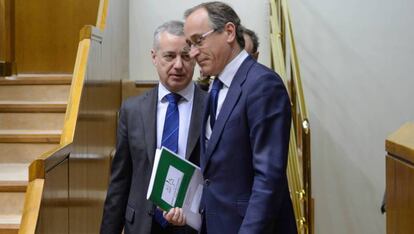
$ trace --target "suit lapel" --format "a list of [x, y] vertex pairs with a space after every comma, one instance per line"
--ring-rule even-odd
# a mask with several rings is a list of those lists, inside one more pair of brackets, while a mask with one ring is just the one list
[[[205, 156], [202, 160], [204, 161], [203, 165], [206, 165], [202, 168], [203, 172], [207, 168], [207, 164], [211, 156], [215, 149], [223, 131], [225, 125], [228, 119], [239, 99], [242, 93], [242, 85], [247, 77], [247, 73], [250, 68], [254, 63], [253, 59], [249, 55], [242, 64], [236, 73], [230, 86], [228, 92], [221, 109], [219, 114], [215, 123], [214, 129], [205, 149]], [[203, 130], [205, 127], [203, 125]], [[202, 122], [205, 123], [205, 121]]]
[[149, 92], [148, 91], [146, 98], [143, 99], [141, 115], [142, 117], [142, 121], [145, 138], [145, 142], [147, 147], [147, 156], [151, 166], [152, 167], [154, 160], [156, 145], [156, 118], [158, 94], [158, 86], [157, 86]]
[[192, 111], [189, 129], [187, 142], [186, 155], [186, 159], [189, 159], [196, 145], [200, 135], [201, 127], [202, 122], [200, 121], [202, 117], [202, 112], [204, 108], [204, 100], [205, 96], [200, 89], [196, 86], [195, 85], [193, 102]]

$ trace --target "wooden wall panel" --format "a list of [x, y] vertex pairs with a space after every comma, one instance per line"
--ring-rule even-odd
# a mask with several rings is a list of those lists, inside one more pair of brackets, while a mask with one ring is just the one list
[[14, 41], [14, 0], [0, 0], [0, 61], [12, 62], [14, 58], [13, 50], [12, 49]]
[[51, 170], [45, 176], [45, 189], [43, 193], [40, 215], [39, 218], [36, 233], [43, 234], [51, 234], [62, 233], [60, 234], [68, 233], [69, 228], [68, 223], [68, 158]]
[[103, 204], [105, 199], [109, 181], [110, 165], [110, 154], [115, 147], [117, 118], [116, 114], [120, 104], [120, 81], [106, 81], [90, 80], [85, 83], [82, 94], [82, 98], [74, 141], [74, 151], [70, 157], [70, 168], [69, 172], [70, 180], [70, 208], [69, 213], [70, 227], [70, 233], [99, 233], [103, 209]]
[[6, 12], [6, 0], [0, 0], [0, 61], [5, 61], [5, 57], [6, 53], [5, 54], [6, 44], [6, 32], [7, 34], [6, 25], [6, 17], [7, 19]]
[[154, 87], [158, 84], [158, 80], [150, 81], [142, 81], [126, 80], [122, 80], [122, 100], [125, 100], [130, 97], [140, 95], [144, 93]]
[[414, 164], [400, 160], [394, 156], [387, 155], [386, 160], [386, 176], [387, 206], [387, 234], [409, 234], [414, 233], [414, 188], [413, 184], [414, 178]]
[[19, 73], [72, 73], [74, 65], [79, 38], [79, 32], [82, 27], [87, 24], [95, 25], [99, 6], [99, 0], [68, 0], [64, 1], [48, 0], [36, 0], [32, 1], [22, 0], [15, 0], [16, 15], [15, 26], [15, 40], [17, 71]]

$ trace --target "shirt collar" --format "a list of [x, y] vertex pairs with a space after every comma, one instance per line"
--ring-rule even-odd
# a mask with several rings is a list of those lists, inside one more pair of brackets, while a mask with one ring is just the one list
[[[188, 102], [192, 100], [194, 95], [194, 85], [192, 80], [186, 87], [178, 92], [177, 93], [182, 96], [182, 100], [188, 101]], [[159, 81], [158, 90], [158, 100], [159, 102], [163, 101], [167, 101], [165, 98], [166, 95], [170, 93], [172, 93], [160, 82]]]
[[248, 56], [248, 53], [244, 50], [242, 50], [231, 62], [227, 64], [222, 72], [218, 76], [220, 80], [227, 88], [230, 87], [232, 81], [236, 73], [243, 62]]

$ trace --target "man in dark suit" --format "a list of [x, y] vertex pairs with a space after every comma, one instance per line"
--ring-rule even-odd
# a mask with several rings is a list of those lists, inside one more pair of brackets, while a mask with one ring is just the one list
[[188, 43], [191, 47], [190, 56], [195, 58], [204, 74], [216, 77], [210, 87], [210, 92], [204, 113], [200, 144], [201, 148], [200, 166], [205, 180], [201, 205], [203, 217], [202, 233], [217, 234], [244, 233], [248, 234], [279, 233], [284, 234], [297, 233], [296, 224], [289, 192], [286, 171], [291, 120], [291, 113], [289, 97], [281, 78], [273, 71], [258, 63], [244, 49], [244, 41], [239, 18], [232, 8], [222, 2], [210, 2], [201, 4], [186, 11], [184, 31]]
[[180, 226], [186, 223], [181, 209], [175, 208], [163, 216], [162, 212], [146, 199], [146, 195], [154, 160], [155, 150], [163, 146], [167, 147], [196, 164], [199, 164], [199, 142], [203, 105], [206, 94], [194, 85], [192, 79], [195, 62], [189, 55], [189, 49], [183, 33], [183, 23], [178, 21], [170, 21], [158, 27], [154, 34], [154, 44], [151, 52], [153, 62], [157, 70], [160, 81], [157, 87], [142, 95], [128, 99], [121, 106], [118, 128], [116, 154], [113, 160], [111, 179], [105, 203], [101, 229], [101, 233], [115, 234], [121, 233], [123, 228], [126, 234], [132, 233], [143, 234], [196, 233], [196, 231], [187, 226]]

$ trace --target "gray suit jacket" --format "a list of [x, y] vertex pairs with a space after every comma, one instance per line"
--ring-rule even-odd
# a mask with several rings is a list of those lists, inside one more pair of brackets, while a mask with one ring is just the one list
[[[154, 204], [146, 199], [146, 194], [151, 174], [156, 146], [156, 119], [158, 91], [157, 87], [140, 96], [134, 97], [127, 100], [122, 104], [118, 126], [116, 153], [112, 163], [112, 171], [110, 183], [104, 207], [103, 217], [101, 227], [101, 233], [115, 234], [121, 232], [124, 227], [125, 234], [132, 233], [147, 234], [151, 233], [152, 222], [154, 211]], [[199, 139], [201, 127], [202, 113], [204, 106], [204, 100], [206, 93], [201, 90], [196, 85], [194, 96], [191, 120], [188, 137], [186, 158], [199, 165]]]

